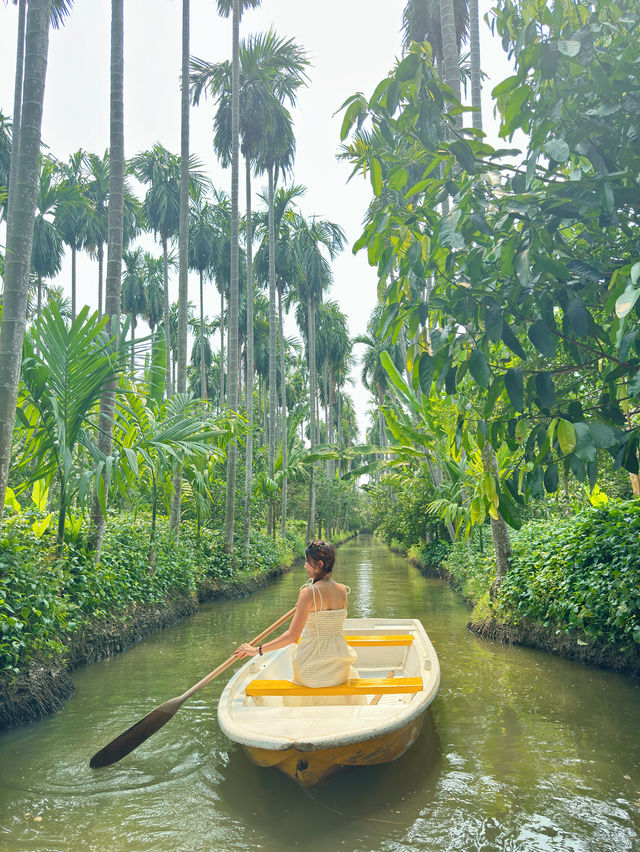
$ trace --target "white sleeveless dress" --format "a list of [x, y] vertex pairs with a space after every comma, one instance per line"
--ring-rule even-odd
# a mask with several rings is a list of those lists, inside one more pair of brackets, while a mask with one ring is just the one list
[[[343, 626], [348, 611], [346, 607], [332, 610], [316, 609], [310, 612], [301, 638], [292, 654], [293, 673], [295, 681], [304, 686], [316, 688], [341, 684], [352, 678], [358, 678], [358, 673], [353, 664], [357, 658], [357, 652], [348, 646], [343, 634]], [[293, 697], [284, 698], [287, 706], [353, 704], [361, 703], [362, 696], [341, 696]], [[322, 608], [322, 597], [320, 592], [311, 581], [302, 588], [310, 586], [312, 590], [315, 608], [317, 591]]]

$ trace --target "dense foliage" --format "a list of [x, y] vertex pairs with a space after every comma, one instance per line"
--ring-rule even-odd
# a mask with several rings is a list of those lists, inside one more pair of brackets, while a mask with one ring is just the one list
[[87, 624], [104, 617], [122, 618], [130, 615], [131, 608], [139, 605], [162, 604], [173, 595], [195, 594], [202, 584], [212, 581], [242, 580], [287, 565], [303, 552], [304, 538], [293, 528], [286, 539], [273, 539], [256, 531], [252, 533], [250, 559], [238, 554], [234, 571], [229, 554], [224, 552], [222, 532], [203, 528], [198, 531], [192, 523], [185, 521], [182, 535], [178, 540], [171, 534], [166, 519], [159, 521], [154, 542], [150, 546], [150, 521], [149, 516], [121, 514], [109, 520], [100, 562], [94, 566], [92, 553], [86, 550], [81, 539], [67, 546], [63, 555], [59, 557], [54, 537], [33, 527], [33, 517], [21, 516], [10, 527], [8, 534], [0, 543], [0, 673], [14, 674], [34, 656], [63, 651], [71, 636]]
[[[382, 353], [392, 392], [381, 405], [392, 445], [387, 467], [406, 475], [433, 454], [443, 469], [451, 458], [461, 470], [457, 495], [443, 495], [442, 516], [465, 530], [499, 514], [515, 529], [523, 522], [526, 495], [538, 498], [555, 493], [568, 476], [595, 487], [605, 452], [632, 477], [637, 494], [640, 379], [639, 133], [639, 15], [635, 2], [553, 3], [553, 7], [528, 0], [502, 0], [492, 23], [515, 65], [515, 73], [493, 90], [503, 138], [510, 140], [517, 129], [527, 133], [527, 150], [493, 149], [476, 128], [460, 126], [460, 104], [439, 77], [428, 44], [415, 44], [368, 99], [358, 93], [346, 102], [342, 136], [353, 136], [344, 153], [355, 169], [370, 176], [373, 195], [364, 232], [354, 249], [366, 249], [379, 278], [379, 336], [405, 346], [401, 369]], [[497, 457], [497, 465], [483, 458], [474, 482], [465, 481], [463, 466], [480, 461], [485, 443]], [[452, 400], [447, 412], [442, 408], [443, 395]]]

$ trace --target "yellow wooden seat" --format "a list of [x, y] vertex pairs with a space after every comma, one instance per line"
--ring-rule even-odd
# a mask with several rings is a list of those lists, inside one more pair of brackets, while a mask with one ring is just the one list
[[388, 635], [372, 634], [363, 634], [361, 635], [346, 635], [344, 637], [349, 645], [357, 647], [373, 647], [396, 646], [410, 646], [414, 638], [412, 634], [392, 634]]
[[312, 688], [303, 686], [294, 682], [286, 680], [269, 680], [257, 679], [250, 682], [246, 687], [246, 695], [253, 697], [280, 696], [337, 696], [360, 695], [375, 695], [417, 693], [423, 689], [423, 682], [421, 677], [409, 678], [370, 678], [352, 679], [336, 686]]

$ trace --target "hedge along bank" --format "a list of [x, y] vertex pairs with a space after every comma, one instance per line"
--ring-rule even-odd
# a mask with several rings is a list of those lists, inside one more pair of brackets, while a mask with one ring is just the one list
[[[571, 518], [531, 522], [512, 534], [513, 555], [511, 568], [501, 585], [495, 600], [490, 600], [489, 589], [495, 577], [494, 552], [489, 537], [485, 537], [482, 553], [477, 539], [456, 543], [438, 569], [474, 607], [469, 624], [470, 629], [484, 637], [540, 648], [563, 656], [640, 676], [640, 499], [609, 502], [603, 507], [586, 509]], [[428, 564], [421, 547], [413, 547], [408, 553], [419, 567]]]
[[94, 566], [91, 554], [83, 550], [81, 538], [66, 546], [63, 557], [57, 557], [53, 537], [45, 534], [31, 516], [22, 516], [3, 529], [5, 536], [0, 542], [0, 729], [34, 720], [60, 708], [75, 691], [68, 672], [82, 664], [102, 659], [126, 649], [148, 634], [197, 611], [199, 600], [246, 595], [263, 586], [270, 577], [288, 570], [304, 551], [304, 540], [294, 533], [275, 541], [255, 531], [252, 535], [250, 559], [246, 562], [241, 547], [236, 554], [236, 570], [223, 548], [223, 533], [202, 528], [199, 533], [187, 522], [182, 523], [180, 539], [173, 538], [165, 521], [160, 519], [154, 542], [150, 544], [148, 518], [121, 515], [110, 518], [99, 564]]

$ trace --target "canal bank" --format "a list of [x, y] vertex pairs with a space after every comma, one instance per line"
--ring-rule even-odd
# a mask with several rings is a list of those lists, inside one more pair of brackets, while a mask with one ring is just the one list
[[543, 624], [524, 617], [519, 617], [516, 624], [500, 618], [493, 612], [488, 593], [481, 597], [465, 588], [465, 578], [446, 569], [442, 562], [424, 562], [414, 553], [394, 548], [395, 553], [404, 552], [410, 563], [426, 577], [437, 577], [445, 581], [458, 594], [471, 612], [466, 628], [481, 638], [496, 642], [536, 649], [579, 663], [595, 666], [628, 675], [636, 679], [640, 678], [640, 644], [636, 643], [620, 647], [617, 643], [597, 641], [582, 630], [569, 630], [557, 623]]
[[[78, 631], [61, 639], [60, 649], [57, 653], [34, 658], [15, 678], [0, 678], [0, 730], [30, 723], [60, 710], [77, 690], [70, 673], [82, 666], [104, 660], [129, 649], [153, 633], [167, 628], [196, 613], [204, 602], [227, 600], [249, 596], [263, 589], [276, 578], [303, 564], [304, 556], [297, 555], [286, 564], [263, 570], [255, 569], [227, 579], [206, 576], [199, 582], [195, 592], [186, 594], [172, 593], [165, 600], [146, 605], [135, 603], [112, 614], [92, 618], [86, 621]], [[354, 538], [354, 534], [341, 539], [337, 547]]]

